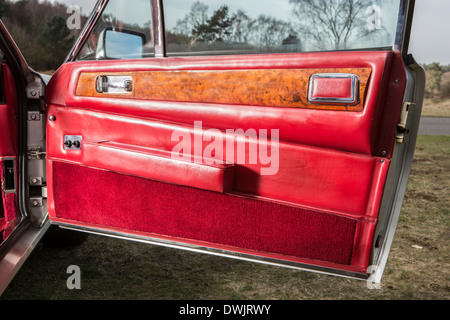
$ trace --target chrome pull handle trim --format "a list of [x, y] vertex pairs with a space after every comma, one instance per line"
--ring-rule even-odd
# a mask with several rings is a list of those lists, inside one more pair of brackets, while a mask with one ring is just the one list
[[[340, 73], [325, 73], [323, 74], [313, 74], [310, 78], [308, 86], [308, 102], [311, 104], [322, 104], [345, 105], [354, 105], [360, 103], [360, 97], [359, 93], [360, 89], [360, 77], [354, 74]], [[336, 80], [341, 82], [339, 86], [343, 84], [347, 79], [349, 83], [345, 85], [345, 92], [344, 96], [340, 96], [341, 92], [336, 96], [334, 96], [335, 92], [328, 91], [328, 95], [323, 96], [319, 93], [315, 92], [315, 82], [323, 80], [325, 81], [330, 80]], [[336, 91], [342, 90], [342, 87]]]
[[130, 76], [98, 76], [96, 80], [95, 86], [98, 93], [111, 94], [118, 94], [131, 93], [133, 90], [133, 78]]

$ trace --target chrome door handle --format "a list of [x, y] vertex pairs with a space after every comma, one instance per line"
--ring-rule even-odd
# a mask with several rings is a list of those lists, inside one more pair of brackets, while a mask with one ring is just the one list
[[333, 74], [313, 74], [310, 78], [308, 92], [308, 102], [312, 104], [322, 104], [345, 105], [354, 105], [359, 103], [360, 77], [354, 74], [340, 73]]
[[108, 93], [113, 94], [128, 93], [132, 92], [133, 88], [133, 78], [130, 76], [98, 76], [95, 84], [97, 93]]

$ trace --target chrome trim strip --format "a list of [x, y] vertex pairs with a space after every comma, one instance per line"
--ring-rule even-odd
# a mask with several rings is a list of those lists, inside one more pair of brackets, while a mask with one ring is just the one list
[[89, 233], [91, 234], [110, 237], [124, 240], [128, 240], [160, 246], [216, 256], [223, 257], [275, 266], [287, 268], [296, 270], [313, 272], [319, 274], [330, 275], [353, 279], [366, 281], [368, 277], [366, 274], [361, 274], [354, 272], [341, 270], [318, 266], [272, 258], [260, 257], [248, 254], [223, 250], [214, 248], [183, 243], [175, 241], [165, 240], [142, 236], [132, 235], [120, 232], [116, 232], [108, 230], [103, 230], [96, 228], [87, 227], [58, 222], [52, 222], [52, 224], [57, 225], [64, 229]]
[[30, 225], [29, 225], [27, 230], [22, 234], [20, 236], [14, 244], [9, 248], [8, 252], [4, 255], [0, 261], [0, 295], [3, 293], [13, 278], [17, 273], [50, 226], [50, 222], [47, 220], [41, 228], [36, 228]]
[[[360, 99], [359, 95], [360, 81], [360, 77], [354, 74], [338, 73], [325, 73], [323, 74], [314, 74], [310, 77], [308, 87], [308, 102], [311, 104], [321, 104], [326, 103], [340, 105], [358, 104]], [[351, 85], [351, 97], [349, 98], [321, 97], [312, 98], [314, 85], [314, 80], [319, 78], [338, 79], [343, 79], [350, 78], [352, 82]]]
[[81, 31], [80, 35], [74, 45], [70, 51], [63, 64], [73, 61], [77, 56], [82, 47], [86, 41], [91, 32], [104, 9], [108, 1], [109, 0], [98, 0], [98, 1], [92, 12], [90, 17], [84, 26], [82, 31]]
[[[401, 212], [404, 198], [407, 187], [416, 145], [420, 122], [425, 88], [425, 71], [415, 62], [406, 69], [408, 81], [404, 101], [409, 101], [413, 102], [408, 113], [407, 128], [409, 134], [405, 136], [405, 143], [401, 144], [396, 144], [391, 162], [391, 167], [389, 170], [387, 184], [392, 191], [384, 194], [380, 211], [380, 218], [374, 238], [376, 239], [378, 234], [382, 235], [382, 242], [379, 249], [374, 248], [373, 261], [375, 275], [372, 278], [374, 283], [380, 283], [386, 266]], [[395, 186], [388, 185], [389, 181], [399, 181]]]
[[165, 46], [165, 33], [163, 9], [163, 5], [161, 0], [151, 0], [152, 16], [153, 29], [154, 39], [154, 53], [157, 58], [165, 57], [166, 53]]
[[[154, 47], [155, 57], [165, 57], [164, 25], [163, 18], [163, 6], [160, 0], [151, 0], [152, 19], [153, 27]], [[97, 21], [103, 12], [109, 0], [99, 0], [95, 6], [89, 19], [86, 23], [81, 33], [73, 47], [70, 51], [64, 62], [65, 63], [74, 61], [82, 47], [86, 41], [92, 30], [95, 26]]]
[[395, 37], [395, 41], [393, 49], [396, 51], [401, 52], [405, 58], [408, 53], [410, 38], [410, 34], [412, 26], [413, 15], [415, 6], [415, 0], [401, 0], [399, 7], [399, 12], [397, 24], [397, 28]]
[[120, 76], [110, 75], [106, 76], [102, 75], [96, 76], [95, 85], [95, 89], [97, 93], [106, 94], [131, 94], [133, 87], [133, 76]]

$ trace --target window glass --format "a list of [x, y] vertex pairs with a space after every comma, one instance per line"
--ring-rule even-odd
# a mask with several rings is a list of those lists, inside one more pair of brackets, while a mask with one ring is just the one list
[[151, 57], [154, 56], [154, 48], [152, 18], [150, 0], [110, 0], [78, 55], [77, 60], [127, 59]]
[[166, 35], [166, 48], [168, 55], [179, 55], [271, 53], [322, 51], [353, 50], [372, 48], [392, 48], [395, 38], [400, 0], [235, 0], [164, 0], [164, 8]]

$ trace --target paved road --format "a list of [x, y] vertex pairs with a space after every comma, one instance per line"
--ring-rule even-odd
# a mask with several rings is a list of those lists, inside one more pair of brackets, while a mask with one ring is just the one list
[[422, 117], [419, 129], [419, 134], [422, 135], [450, 135], [450, 118], [446, 118]]

